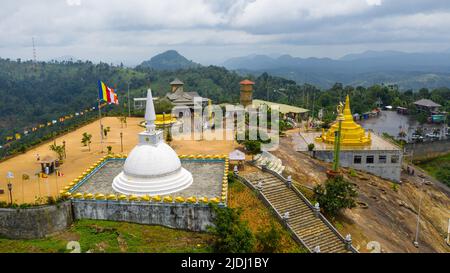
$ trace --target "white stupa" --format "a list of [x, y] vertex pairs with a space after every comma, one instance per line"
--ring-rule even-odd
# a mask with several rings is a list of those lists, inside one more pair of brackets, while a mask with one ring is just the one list
[[188, 187], [192, 184], [193, 180], [191, 173], [183, 168], [176, 152], [168, 145], [163, 140], [163, 131], [155, 129], [155, 123], [156, 117], [151, 90], [148, 88], [145, 117], [146, 123], [146, 131], [139, 133], [139, 142], [128, 156], [125, 162], [123, 171], [114, 178], [112, 186], [115, 191], [128, 195], [132, 194], [137, 195], [165, 195], [180, 191]]

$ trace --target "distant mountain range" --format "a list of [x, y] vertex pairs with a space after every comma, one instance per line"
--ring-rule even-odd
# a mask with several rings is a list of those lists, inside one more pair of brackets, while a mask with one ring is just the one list
[[450, 86], [450, 51], [438, 53], [408, 53], [396, 51], [368, 51], [357, 54], [349, 54], [337, 60], [328, 58], [301, 58], [288, 55], [282, 55], [276, 58], [265, 55], [254, 55], [232, 58], [222, 64], [228, 69], [236, 70], [242, 73], [260, 74], [264, 72], [296, 81], [300, 84], [305, 82], [326, 88], [338, 82], [348, 85], [359, 86], [357, 85], [368, 86], [375, 84], [397, 84], [402, 89], [417, 89], [422, 87], [433, 88], [445, 86]]
[[201, 65], [190, 60], [189, 60], [174, 50], [169, 50], [157, 55], [156, 55], [149, 60], [145, 61], [140, 64], [141, 67], [145, 67], [152, 68], [158, 70], [164, 70], [171, 71], [181, 69], [193, 68], [201, 66]]

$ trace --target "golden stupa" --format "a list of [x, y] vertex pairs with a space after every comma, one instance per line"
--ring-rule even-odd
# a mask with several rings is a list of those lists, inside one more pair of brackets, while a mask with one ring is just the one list
[[[341, 126], [341, 140], [340, 142], [341, 146], [356, 146], [369, 145], [371, 142], [371, 138], [370, 131], [366, 136], [365, 130], [358, 124], [354, 121], [351, 113], [350, 106], [350, 100], [347, 94], [344, 110], [342, 112], [342, 102], [338, 109], [338, 116], [343, 113], [343, 118]], [[325, 143], [334, 144], [335, 140], [335, 132], [339, 130], [339, 123], [337, 119], [332, 125], [326, 132], [322, 128], [322, 135], [316, 138], [316, 141]]]

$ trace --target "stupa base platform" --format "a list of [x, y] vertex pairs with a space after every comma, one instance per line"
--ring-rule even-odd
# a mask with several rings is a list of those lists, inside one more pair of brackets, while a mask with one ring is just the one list
[[122, 171], [113, 181], [112, 187], [116, 192], [128, 195], [134, 195], [141, 196], [148, 195], [152, 196], [157, 195], [167, 195], [181, 191], [191, 186], [193, 179], [191, 173], [181, 167], [177, 172], [157, 178], [136, 177], [127, 175]]
[[[178, 184], [178, 187], [169, 187], [171, 190], [163, 189], [153, 189], [155, 194], [144, 194], [148, 196], [159, 196], [163, 199], [166, 195], [174, 198], [179, 197], [186, 198], [195, 197], [198, 199], [205, 197], [209, 199], [216, 198], [220, 199], [223, 194], [223, 183], [225, 168], [225, 161], [222, 159], [190, 159], [186, 158], [181, 160], [182, 167], [187, 172], [192, 173], [192, 181], [185, 180], [185, 183]], [[112, 158], [107, 160], [101, 165], [90, 173], [81, 181], [70, 190], [72, 196], [81, 193], [82, 195], [91, 194], [95, 197], [96, 195], [101, 194], [105, 196], [112, 195], [119, 195], [123, 194], [128, 196], [133, 195], [140, 196], [139, 191], [135, 189], [127, 193], [118, 192], [112, 185], [114, 178], [123, 172], [123, 167], [125, 159]]]

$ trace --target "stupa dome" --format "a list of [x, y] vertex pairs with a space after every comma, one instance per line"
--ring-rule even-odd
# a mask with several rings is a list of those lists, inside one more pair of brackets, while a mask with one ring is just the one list
[[[341, 137], [340, 144], [343, 146], [357, 146], [370, 145], [371, 141], [371, 137], [370, 132], [366, 134], [365, 130], [360, 125], [355, 122], [351, 113], [350, 104], [350, 99], [348, 94], [346, 97], [345, 107], [343, 110], [343, 118], [341, 126]], [[334, 144], [335, 140], [335, 135], [338, 130], [339, 124], [337, 120], [332, 125], [328, 131], [322, 130], [322, 135], [315, 140], [331, 144]]]
[[131, 152], [128, 156], [123, 169], [124, 173], [130, 175], [141, 177], [156, 176], [174, 172], [180, 168], [181, 168], [181, 163], [175, 151], [165, 143], [162, 142], [155, 146], [138, 144]]
[[148, 91], [145, 117], [147, 130], [139, 134], [139, 143], [131, 152], [128, 156], [125, 162], [123, 171], [115, 177], [112, 186], [115, 191], [125, 194], [144, 195], [163, 195], [172, 193], [183, 190], [191, 185], [193, 181], [191, 173], [184, 169], [181, 165], [180, 159], [172, 148], [162, 140], [162, 130], [156, 130], [154, 125], [155, 117], [153, 101], [150, 88]]

